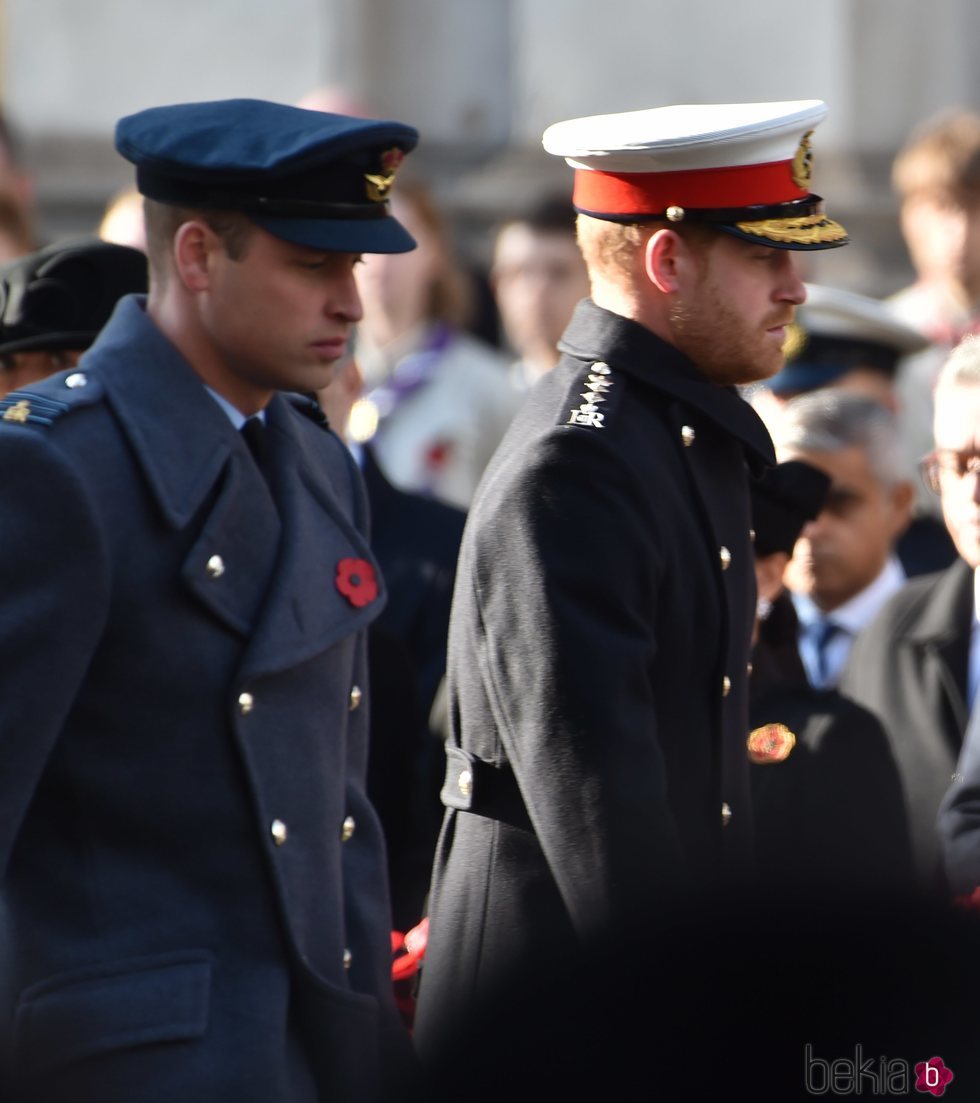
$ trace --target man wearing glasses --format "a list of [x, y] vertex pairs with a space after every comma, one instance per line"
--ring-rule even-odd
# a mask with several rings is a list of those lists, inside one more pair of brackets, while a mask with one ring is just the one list
[[840, 690], [878, 714], [888, 733], [903, 780], [918, 874], [926, 886], [941, 884], [936, 819], [940, 803], [956, 772], [963, 736], [980, 681], [980, 632], [977, 573], [980, 557], [980, 338], [970, 337], [957, 346], [942, 369], [935, 392], [934, 450], [923, 462], [923, 475], [929, 488], [939, 495], [945, 523], [960, 557], [944, 571], [912, 580], [891, 599], [871, 626], [857, 640], [841, 680]]

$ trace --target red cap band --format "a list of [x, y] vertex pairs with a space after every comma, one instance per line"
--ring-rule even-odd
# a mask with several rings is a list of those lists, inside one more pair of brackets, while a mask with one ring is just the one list
[[777, 204], [807, 198], [810, 193], [796, 184], [793, 178], [791, 161], [761, 164], [654, 173], [611, 173], [581, 169], [576, 169], [573, 196], [574, 206], [579, 210], [611, 215], [642, 215], [661, 214], [670, 206], [695, 209], [727, 208]]

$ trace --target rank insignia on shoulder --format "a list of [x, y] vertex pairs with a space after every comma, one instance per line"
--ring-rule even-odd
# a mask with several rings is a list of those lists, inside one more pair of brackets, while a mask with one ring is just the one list
[[784, 725], [779, 723], [771, 723], [755, 729], [749, 735], [747, 741], [748, 757], [754, 764], [774, 764], [784, 761], [790, 754], [796, 744], [796, 735]]
[[604, 428], [605, 412], [600, 408], [608, 399], [608, 393], [613, 387], [612, 371], [604, 362], [596, 362], [590, 368], [584, 386], [584, 391], [578, 396], [584, 400], [579, 407], [571, 409], [568, 423], [596, 428]]
[[37, 390], [22, 390], [12, 391], [0, 398], [0, 421], [13, 424], [51, 426], [59, 418], [71, 410], [97, 401], [102, 394], [102, 387], [89, 376], [77, 371], [71, 372], [66, 371], [63, 378], [50, 376], [39, 382]]
[[20, 399], [12, 405], [6, 407], [3, 412], [3, 420], [12, 422], [25, 423], [29, 420], [31, 411], [30, 403], [24, 399]]

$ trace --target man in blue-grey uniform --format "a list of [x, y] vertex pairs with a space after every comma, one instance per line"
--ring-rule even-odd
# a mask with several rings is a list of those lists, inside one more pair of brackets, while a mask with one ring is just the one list
[[562, 339], [560, 364], [531, 392], [483, 478], [464, 533], [451, 618], [448, 677], [452, 728], [443, 798], [448, 807], [434, 863], [428, 948], [421, 979], [416, 1036], [423, 1051], [438, 1052], [465, 1010], [553, 955], [572, 964], [581, 946], [680, 905], [692, 894], [720, 893], [743, 878], [751, 837], [747, 777], [747, 669], [755, 596], [747, 469], [761, 470], [774, 459], [766, 429], [733, 387], [778, 371], [788, 324], [805, 296], [792, 251], [843, 245], [847, 237], [810, 191], [811, 133], [827, 111], [819, 100], [772, 104], [679, 106], [574, 120], [548, 128], [544, 147], [574, 165], [578, 236], [590, 275], [591, 297], [580, 303]]
[[363, 485], [347, 451], [307, 396], [325, 384], [361, 312], [352, 272], [361, 253], [408, 251], [415, 243], [387, 210], [397, 168], [418, 134], [401, 123], [348, 118], [259, 101], [235, 100], [152, 108], [119, 121], [115, 146], [135, 167], [145, 203], [150, 281], [148, 297], [126, 296], [81, 363], [0, 401], [0, 572], [6, 593], [0, 607], [0, 983], [1, 1097], [34, 1103], [202, 1100], [273, 1103], [372, 1099], [409, 1052], [391, 993], [389, 909], [380, 828], [364, 792], [367, 722], [364, 632], [384, 603], [384, 588], [369, 548]]

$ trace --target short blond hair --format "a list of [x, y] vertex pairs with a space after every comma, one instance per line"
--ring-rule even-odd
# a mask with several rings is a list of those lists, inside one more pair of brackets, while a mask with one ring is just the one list
[[576, 223], [577, 240], [590, 274], [597, 275], [618, 282], [632, 278], [638, 252], [642, 250], [653, 233], [667, 226], [681, 236], [689, 247], [700, 250], [716, 238], [719, 231], [706, 223], [670, 224], [657, 220], [643, 222], [619, 223], [579, 214]]
[[653, 228], [652, 224], [628, 223], [613, 222], [579, 214], [576, 220], [576, 235], [578, 244], [590, 273], [600, 274], [608, 278], [618, 278], [629, 277], [632, 273], [637, 252], [644, 246]]

